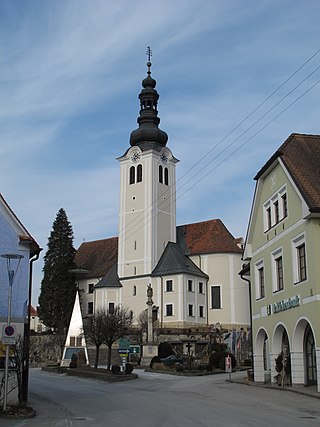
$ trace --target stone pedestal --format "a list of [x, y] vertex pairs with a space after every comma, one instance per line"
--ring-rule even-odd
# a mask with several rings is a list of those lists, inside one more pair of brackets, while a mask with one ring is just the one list
[[158, 345], [156, 344], [151, 343], [147, 343], [143, 345], [143, 355], [141, 359], [141, 365], [143, 365], [149, 367], [150, 365], [150, 363], [153, 357], [158, 355]]

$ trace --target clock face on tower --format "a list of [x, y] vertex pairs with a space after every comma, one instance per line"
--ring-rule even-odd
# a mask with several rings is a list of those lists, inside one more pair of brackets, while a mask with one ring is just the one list
[[168, 159], [168, 157], [166, 153], [164, 152], [162, 152], [160, 156], [161, 159], [163, 163], [167, 163]]
[[141, 154], [139, 150], [133, 150], [131, 154], [130, 158], [132, 162], [136, 162], [140, 160], [141, 158]]

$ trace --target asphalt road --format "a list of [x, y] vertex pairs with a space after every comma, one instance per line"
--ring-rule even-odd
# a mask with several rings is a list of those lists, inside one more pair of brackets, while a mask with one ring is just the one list
[[[139, 370], [139, 379], [131, 381], [111, 384], [99, 381], [43, 372], [38, 369], [30, 369], [29, 403], [37, 412], [36, 418], [24, 420], [0, 420], [0, 427], [45, 426], [70, 426], [74, 427], [89, 426], [102, 427], [106, 426], [119, 427], [193, 427], [197, 426], [234, 427], [242, 426], [249, 427], [283, 427], [320, 426], [320, 400], [276, 389], [267, 389], [227, 382], [228, 374], [223, 374], [188, 378], [163, 374], [149, 373]], [[243, 372], [231, 375], [241, 377]]]

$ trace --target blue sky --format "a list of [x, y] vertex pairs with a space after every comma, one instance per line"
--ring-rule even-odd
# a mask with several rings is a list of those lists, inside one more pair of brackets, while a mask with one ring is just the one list
[[[311, 88], [320, 78], [320, 53], [316, 55], [298, 72], [229, 136], [224, 138], [319, 49], [319, 28], [320, 2], [316, 0], [301, 1], [209, 0], [116, 0], [56, 0], [0, 0], [0, 191], [19, 218], [45, 251], [53, 221], [60, 207], [64, 208], [73, 227], [76, 248], [85, 240], [89, 241], [117, 235], [118, 221], [119, 163], [115, 160], [128, 149], [130, 132], [137, 127], [141, 81], [146, 75], [146, 47], [152, 46], [152, 75], [157, 81], [157, 89], [160, 95], [159, 105], [160, 127], [169, 134], [168, 146], [180, 161], [177, 167], [178, 190], [177, 211], [177, 225], [220, 218], [235, 237], [245, 236], [254, 190], [253, 176], [291, 133], [319, 133], [319, 100], [320, 84]], [[33, 301], [36, 305], [41, 278], [42, 260], [35, 265]], [[204, 161], [196, 163], [209, 152]]]

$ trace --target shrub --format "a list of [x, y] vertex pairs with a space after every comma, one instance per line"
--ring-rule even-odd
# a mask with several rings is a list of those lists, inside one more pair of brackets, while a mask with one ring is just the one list
[[120, 373], [121, 369], [119, 365], [112, 365], [112, 366], [111, 370], [114, 375], [116, 375]]
[[153, 364], [156, 363], [162, 363], [160, 357], [158, 356], [154, 356], [151, 360], [150, 364], [150, 368], [153, 369]]
[[162, 342], [164, 343], [160, 343], [158, 347], [158, 356], [161, 358], [165, 358], [175, 353], [170, 343], [166, 342]]
[[131, 374], [133, 371], [133, 367], [132, 363], [126, 363], [125, 369], [125, 373], [127, 374]]

